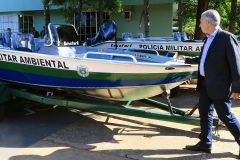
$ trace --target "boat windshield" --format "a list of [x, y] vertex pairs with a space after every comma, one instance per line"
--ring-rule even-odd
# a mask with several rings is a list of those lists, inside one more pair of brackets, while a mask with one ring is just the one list
[[78, 46], [80, 45], [79, 40], [79, 38], [75, 29], [74, 26], [70, 25], [53, 25], [49, 28], [51, 28], [51, 30], [54, 42], [53, 43], [58, 46], [62, 47], [71, 46]]

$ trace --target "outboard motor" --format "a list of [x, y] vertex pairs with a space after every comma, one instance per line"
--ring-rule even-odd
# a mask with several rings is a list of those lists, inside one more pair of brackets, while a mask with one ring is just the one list
[[110, 40], [115, 37], [116, 33], [117, 27], [116, 23], [112, 20], [110, 20], [104, 23], [100, 26], [99, 31], [93, 38], [88, 38], [87, 41], [87, 46], [91, 46], [98, 43], [105, 41]]

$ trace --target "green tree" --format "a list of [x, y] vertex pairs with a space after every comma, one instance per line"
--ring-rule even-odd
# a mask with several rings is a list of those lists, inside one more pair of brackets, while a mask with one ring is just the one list
[[[122, 10], [122, 0], [98, 0], [98, 3], [96, 3], [96, 0], [52, 0], [52, 3], [60, 7], [60, 10], [63, 15], [65, 19], [68, 23], [72, 22], [73, 17], [76, 12], [77, 12], [81, 15], [83, 8], [87, 10], [98, 10], [99, 12], [99, 21], [101, 25], [103, 22], [103, 12], [109, 12], [107, 13], [116, 12], [121, 12]], [[80, 25], [80, 20], [81, 16], [79, 16], [78, 17], [77, 24], [76, 24], [78, 28]]]
[[[228, 30], [233, 33], [239, 32], [239, 27], [238, 27], [240, 22], [239, 20], [240, 16], [239, 3], [236, 4], [236, 0], [201, 0], [190, 0], [185, 3], [183, 3], [183, 15], [184, 19], [183, 24], [184, 24], [183, 29], [184, 32], [194, 30], [195, 39], [201, 39], [204, 35], [199, 27], [201, 13], [206, 10], [209, 9], [214, 9], [218, 11], [220, 13], [221, 17], [221, 28]], [[195, 20], [196, 25], [192, 25]], [[198, 11], [199, 8], [199, 12], [196, 13], [196, 9]], [[205, 9], [200, 9], [202, 7]], [[237, 0], [237, 2], [239, 2], [239, 0]]]
[[44, 23], [45, 27], [45, 33], [49, 32], [48, 31], [47, 27], [50, 22], [50, 8], [52, 1], [53, 0], [42, 0], [42, 1], [44, 8], [44, 15], [45, 25]]
[[198, 0], [198, 4], [196, 17], [196, 21], [195, 30], [194, 39], [203, 39], [205, 36], [200, 27], [198, 27], [200, 24], [200, 20], [202, 12], [203, 12], [208, 9], [209, 3], [210, 0]]
[[149, 11], [149, 0], [143, 0], [144, 2], [144, 11], [143, 9], [144, 17], [144, 23], [145, 33], [145, 37], [150, 37], [150, 26]]
[[178, 0], [178, 15], [177, 13], [178, 17], [178, 26], [179, 24], [178, 28], [179, 32], [182, 32], [183, 30], [183, 5], [182, 0]]
[[103, 22], [103, 12], [107, 12], [107, 13], [111, 14], [112, 12], [119, 13], [123, 11], [122, 2], [122, 0], [99, 0], [98, 6], [99, 16], [99, 21], [101, 25]]
[[[184, 20], [183, 24], [185, 25], [190, 23], [192, 26], [192, 28], [193, 29], [190, 29], [188, 26], [188, 30], [192, 30], [194, 30], [194, 39], [201, 39], [205, 36], [204, 35], [199, 27], [198, 27], [200, 23], [200, 19], [202, 12], [208, 9], [209, 3], [210, 0], [190, 0], [182, 4], [182, 16]], [[186, 27], [183, 27], [183, 31], [186, 32]], [[179, 3], [179, 0], [176, 0], [177, 3]], [[193, 23], [194, 21], [195, 23], [195, 25], [192, 25]], [[180, 12], [179, 10], [178, 12]], [[197, 10], [197, 14], [196, 12]]]
[[[85, 4], [89, 1], [92, 1], [90, 0], [52, 0], [52, 4], [61, 7], [59, 8], [60, 14], [61, 12], [64, 18], [67, 23], [71, 23], [73, 19], [73, 17], [77, 11], [80, 15], [81, 15], [83, 6]], [[77, 16], [77, 22], [76, 26], [79, 27], [80, 25], [80, 20], [81, 16], [80, 16]], [[90, 7], [92, 6], [87, 6]]]
[[236, 23], [237, 19], [236, 21], [237, 11], [237, 0], [231, 0], [231, 10], [230, 15], [229, 19], [230, 17], [229, 32], [230, 32], [235, 34], [236, 32]]

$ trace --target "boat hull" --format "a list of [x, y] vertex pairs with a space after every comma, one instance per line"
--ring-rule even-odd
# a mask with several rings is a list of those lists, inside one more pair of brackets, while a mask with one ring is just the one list
[[102, 98], [116, 100], [122, 100], [126, 101], [131, 100], [135, 100], [153, 96], [162, 93], [164, 90], [173, 88], [180, 84], [185, 80], [189, 79], [193, 76], [197, 69], [184, 66], [180, 67], [173, 67], [169, 69], [169, 67], [155, 64], [148, 64], [144, 65], [132, 62], [127, 63], [119, 61], [113, 62], [88, 59], [74, 58], [70, 58], [48, 55], [18, 51], [6, 50], [0, 50], [0, 80], [9, 82], [34, 86], [40, 86], [50, 88], [65, 90], [70, 90], [77, 93], [86, 94], [97, 97]]
[[83, 94], [98, 98], [110, 100], [127, 101], [137, 100], [146, 98], [147, 97], [152, 97], [162, 93], [167, 90], [169, 90], [183, 83], [182, 81], [180, 82], [178, 82], [166, 84], [157, 85], [149, 86], [127, 87], [111, 88], [105, 88], [85, 89], [68, 89], [78, 94]]

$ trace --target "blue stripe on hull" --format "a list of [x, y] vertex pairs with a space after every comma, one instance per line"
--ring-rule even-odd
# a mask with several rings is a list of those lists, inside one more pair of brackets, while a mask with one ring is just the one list
[[161, 79], [163, 78], [156, 79], [152, 79], [148, 77], [147, 78], [149, 79], [141, 80], [118, 80], [114, 81], [104, 80], [75, 79], [67, 78], [54, 77], [36, 74], [26, 73], [22, 72], [18, 72], [10, 70], [0, 69], [0, 79], [22, 83], [35, 85], [52, 87], [77, 88], [83, 88], [88, 87], [92, 88], [96, 87], [100, 87], [104, 88], [109, 87], [115, 87], [134, 86], [155, 85], [165, 84], [177, 82], [179, 81], [188, 79], [192, 77], [191, 75], [183, 76], [172, 77]]

